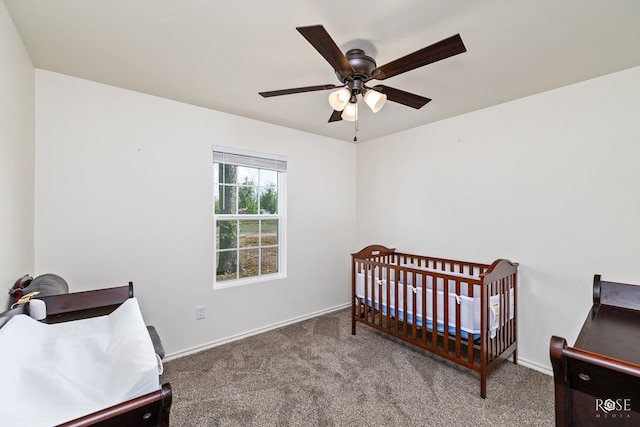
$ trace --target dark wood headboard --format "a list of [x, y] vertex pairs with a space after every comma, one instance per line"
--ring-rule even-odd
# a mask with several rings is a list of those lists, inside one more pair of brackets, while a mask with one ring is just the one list
[[129, 298], [134, 297], [133, 283], [129, 281], [129, 284], [124, 286], [64, 294], [47, 296], [40, 298], [45, 302], [47, 315], [45, 323], [58, 323], [63, 321], [76, 320], [89, 317], [93, 317], [108, 314]]
[[395, 248], [389, 248], [382, 245], [374, 244], [376, 245], [370, 245], [364, 248], [358, 252], [351, 254], [354, 259], [370, 259], [380, 257], [384, 257], [395, 253]]
[[593, 286], [593, 303], [615, 306], [635, 310], [640, 310], [640, 286], [636, 285], [605, 281], [601, 281], [601, 275], [595, 275]]

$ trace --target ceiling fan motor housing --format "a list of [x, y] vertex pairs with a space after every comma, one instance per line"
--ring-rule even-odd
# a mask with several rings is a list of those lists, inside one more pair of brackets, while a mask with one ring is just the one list
[[376, 67], [376, 63], [374, 59], [366, 55], [364, 50], [355, 48], [357, 49], [351, 49], [346, 52], [345, 56], [352, 67], [354, 71], [353, 75], [350, 77], [345, 77], [337, 71], [336, 75], [341, 82], [346, 83], [348, 82], [350, 88], [358, 92], [362, 91], [363, 81], [369, 80], [372, 72]]

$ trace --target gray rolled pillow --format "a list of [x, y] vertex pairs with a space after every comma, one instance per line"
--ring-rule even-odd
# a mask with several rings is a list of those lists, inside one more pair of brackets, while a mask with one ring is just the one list
[[30, 284], [22, 289], [22, 296], [32, 292], [36, 291], [40, 293], [35, 298], [52, 295], [65, 294], [69, 292], [68, 285], [66, 281], [61, 277], [55, 274], [48, 273], [35, 277]]

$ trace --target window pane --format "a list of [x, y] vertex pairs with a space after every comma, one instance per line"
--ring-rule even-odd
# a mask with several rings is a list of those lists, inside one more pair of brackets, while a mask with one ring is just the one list
[[228, 221], [217, 221], [217, 229], [216, 250], [227, 249], [232, 249], [237, 247], [237, 221], [233, 220]]
[[220, 185], [215, 187], [214, 192], [214, 214], [235, 214], [236, 212], [237, 187], [233, 186], [224, 185]]
[[238, 214], [258, 214], [258, 201], [256, 187], [252, 186], [242, 186], [239, 188], [238, 203]]
[[257, 247], [259, 243], [259, 220], [239, 220], [240, 230], [239, 234], [240, 238], [240, 248], [251, 247]]
[[274, 245], [278, 245], [278, 219], [272, 220], [261, 220], [261, 246]]
[[240, 250], [240, 256], [239, 277], [241, 278], [246, 277], [259, 276], [259, 267], [258, 263], [259, 255], [259, 249], [255, 248], [256, 249], [246, 249]]
[[237, 278], [237, 251], [233, 250], [234, 251], [220, 251], [216, 252], [216, 281], [232, 280]]
[[238, 179], [237, 181], [239, 184], [246, 185], [256, 186], [258, 183], [259, 169], [240, 166], [237, 166], [237, 173]]
[[259, 185], [262, 187], [272, 186], [273, 187], [277, 187], [277, 171], [266, 170], [262, 169], [264, 170], [260, 170], [260, 180]]
[[260, 214], [278, 214], [278, 195], [276, 187], [268, 187], [260, 189]]
[[[236, 184], [237, 182], [238, 166], [233, 165], [216, 163], [219, 167], [215, 168], [218, 176], [218, 178], [215, 182], [221, 183], [232, 184]], [[216, 176], [214, 173], [214, 180]]]
[[276, 247], [272, 247], [270, 248], [265, 248], [261, 249], [261, 274], [265, 274], [276, 273], [278, 272], [278, 258], [277, 260], [278, 248]]

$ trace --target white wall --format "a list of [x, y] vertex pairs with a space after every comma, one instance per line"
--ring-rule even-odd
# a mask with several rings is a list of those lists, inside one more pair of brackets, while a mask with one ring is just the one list
[[4, 3], [0, 1], [0, 56], [2, 60], [0, 68], [0, 193], [2, 200], [0, 204], [0, 289], [3, 289], [0, 299], [0, 313], [8, 306], [9, 296], [6, 292], [21, 275], [32, 273], [34, 264], [33, 236], [34, 164], [34, 123], [35, 119], [34, 76], [34, 68], [24, 46], [6, 9]]
[[[501, 256], [520, 262], [519, 355], [522, 363], [548, 370], [548, 340], [553, 333], [574, 340], [590, 306], [592, 276], [597, 273], [609, 280], [640, 283], [638, 243], [640, 235], [640, 193], [635, 189], [640, 176], [635, 164], [640, 154], [639, 96], [640, 67], [624, 71], [354, 146], [350, 144], [45, 71], [36, 70], [36, 137], [35, 273], [56, 272], [66, 278], [75, 291], [134, 281], [146, 320], [158, 327], [169, 353], [177, 353], [348, 302], [349, 253], [365, 244], [383, 243], [403, 251], [488, 262]], [[211, 149], [213, 142], [289, 156], [288, 189], [288, 279], [212, 292]], [[195, 306], [207, 306], [207, 319], [195, 321]]]
[[[355, 244], [355, 145], [46, 71], [36, 69], [36, 171], [35, 240], [37, 273], [54, 272], [67, 279], [73, 292], [133, 282], [146, 321], [158, 329], [168, 354], [178, 353], [301, 316], [341, 305], [349, 301], [350, 254]], [[214, 143], [288, 156], [287, 188], [288, 200], [288, 278], [213, 292], [212, 191], [212, 147]], [[195, 311], [197, 305], [206, 305], [206, 319], [195, 321]]]
[[402, 251], [490, 263], [496, 258], [507, 258], [520, 263], [519, 326], [519, 356], [524, 363], [550, 370], [548, 351], [550, 335], [564, 336], [572, 345], [591, 305], [593, 274], [601, 274], [605, 280], [640, 284], [640, 167], [640, 67], [628, 70], [450, 119], [359, 145], [357, 183], [358, 193], [357, 234], [358, 246], [379, 242]]

